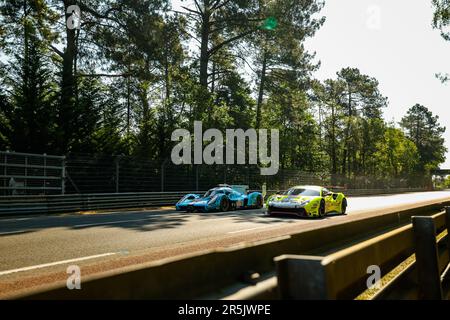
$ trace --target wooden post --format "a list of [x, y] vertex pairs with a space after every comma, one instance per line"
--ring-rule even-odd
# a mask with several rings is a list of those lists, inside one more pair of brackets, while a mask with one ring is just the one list
[[300, 256], [284, 255], [279, 257], [275, 258], [278, 283], [279, 295], [281, 299], [290, 300], [319, 300], [336, 299], [331, 292], [331, 283], [329, 283], [327, 273], [327, 267], [322, 264], [323, 258], [311, 256]]
[[416, 217], [412, 217], [414, 236], [417, 268], [418, 272], [419, 290], [419, 298], [426, 300], [442, 300], [443, 294], [441, 283], [439, 267], [438, 254], [435, 225], [433, 218], [426, 216], [422, 217], [418, 216]]
[[449, 256], [450, 258], [450, 207], [446, 207], [445, 209], [446, 213], [446, 219], [447, 237], [447, 248]]

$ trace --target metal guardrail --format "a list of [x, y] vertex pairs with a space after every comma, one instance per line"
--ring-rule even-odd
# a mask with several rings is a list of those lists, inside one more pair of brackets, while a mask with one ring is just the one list
[[111, 194], [91, 194], [69, 195], [30, 196], [20, 196], [0, 197], [0, 215], [55, 213], [61, 213], [96, 210], [109, 209], [141, 208], [159, 206], [174, 205], [186, 192], [165, 192], [163, 193], [133, 193]]
[[[384, 287], [379, 290], [373, 298], [380, 299], [399, 298], [437, 300], [448, 298], [448, 287], [443, 290], [443, 280], [448, 281], [449, 272], [450, 240], [448, 233], [450, 229], [450, 207], [444, 212], [433, 216], [412, 217], [412, 224], [324, 257], [310, 256], [294, 256], [286, 255], [275, 258], [277, 273], [277, 282], [279, 297], [283, 299], [352, 299], [356, 297], [367, 289], [367, 266], [380, 266], [384, 276], [408, 256], [415, 254], [415, 261], [406, 268], [407, 272], [402, 272], [398, 274]], [[445, 232], [445, 236], [436, 239], [441, 232]], [[411, 277], [411, 273], [413, 269], [417, 272]], [[399, 294], [400, 290], [407, 291]]]
[[[128, 267], [108, 272], [102, 275], [86, 276], [83, 281], [83, 290], [67, 290], [65, 283], [57, 286], [51, 284], [46, 288], [39, 288], [22, 295], [9, 298], [44, 299], [193, 299], [198, 298], [219, 299], [274, 299], [282, 297], [287, 292], [292, 295], [301, 286], [300, 281], [304, 281], [304, 287], [326, 294], [320, 298], [353, 298], [361, 288], [360, 284], [368, 277], [366, 271], [368, 264], [379, 264], [383, 268], [399, 263], [406, 257], [415, 251], [411, 235], [410, 226], [404, 226], [414, 215], [429, 215], [440, 211], [447, 203], [431, 202], [400, 211], [393, 211], [377, 215], [366, 215], [352, 220], [324, 226], [318, 229], [309, 230], [248, 245], [241, 245], [231, 248], [212, 250], [180, 257]], [[309, 277], [301, 277], [296, 268], [290, 266], [291, 255], [306, 254], [310, 252], [322, 252], [330, 250], [330, 245], [343, 247], [345, 243], [350, 244], [347, 248], [325, 257], [314, 257], [313, 262], [314, 270], [309, 270]], [[443, 214], [433, 217], [441, 230]], [[357, 238], [369, 239], [355, 245]], [[385, 234], [380, 236], [382, 229]], [[274, 264], [278, 265], [277, 271]]]
[[[0, 197], [0, 215], [29, 214], [64, 213], [84, 211], [112, 209], [139, 208], [162, 206], [174, 206], [178, 200], [182, 198], [185, 194], [192, 193], [204, 194], [207, 191], [196, 191], [190, 192], [188, 191], [184, 192], [159, 192], [137, 193], [87, 194], [63, 195], [22, 196], [12, 196]], [[423, 191], [423, 189], [394, 189], [388, 190], [374, 189], [368, 190], [344, 190], [345, 194], [349, 196], [368, 195]], [[268, 191], [266, 197], [277, 192], [275, 191]]]

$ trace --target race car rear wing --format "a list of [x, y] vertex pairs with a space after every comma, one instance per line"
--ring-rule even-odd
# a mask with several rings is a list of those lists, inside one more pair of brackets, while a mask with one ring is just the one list
[[331, 190], [345, 190], [348, 189], [344, 186], [322, 186], [325, 188]]
[[218, 187], [227, 187], [233, 189], [235, 191], [246, 195], [249, 189], [249, 186], [247, 185], [231, 185], [231, 186], [227, 184], [219, 184]]

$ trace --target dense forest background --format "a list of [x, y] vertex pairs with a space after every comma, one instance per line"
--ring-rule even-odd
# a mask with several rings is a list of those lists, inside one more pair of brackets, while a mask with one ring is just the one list
[[[445, 161], [444, 128], [426, 106], [413, 105], [399, 123], [387, 123], [382, 115], [389, 102], [380, 90], [376, 79], [351, 67], [336, 71], [336, 77], [322, 82], [315, 80], [312, 73], [320, 67], [318, 57], [303, 46], [305, 39], [313, 37], [326, 20], [320, 13], [325, 2], [317, 0], [207, 0], [181, 1], [185, 6], [181, 12], [173, 9], [169, 0], [0, 0], [0, 149], [32, 153], [130, 155], [157, 161], [169, 158], [173, 144], [171, 137], [173, 130], [180, 128], [192, 129], [194, 120], [203, 121], [204, 128], [264, 128], [280, 130], [280, 167], [313, 172], [326, 172], [348, 176], [367, 175], [396, 177], [429, 172]], [[432, 0], [436, 14], [432, 24], [441, 31], [444, 41], [449, 39], [450, 4], [448, 0]], [[76, 3], [82, 11], [79, 28], [67, 28], [67, 21], [74, 22], [68, 8]], [[448, 75], [440, 75], [442, 81], [447, 81]]]

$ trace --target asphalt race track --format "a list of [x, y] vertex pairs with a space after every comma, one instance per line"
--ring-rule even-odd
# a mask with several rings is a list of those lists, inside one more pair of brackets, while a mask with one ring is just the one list
[[143, 211], [118, 211], [94, 214], [77, 214], [0, 218], [0, 297], [8, 292], [58, 280], [63, 280], [67, 277], [66, 268], [70, 265], [80, 265], [83, 274], [94, 273], [147, 261], [158, 260], [205, 250], [234, 245], [244, 242], [267, 239], [306, 229], [317, 228], [325, 224], [332, 224], [365, 213], [381, 212], [437, 199], [450, 200], [450, 192], [427, 192], [380, 196], [348, 198], [348, 216], [334, 215], [319, 220], [285, 217], [275, 218], [264, 216], [264, 210], [253, 210], [222, 213], [182, 213], [169, 209], [163, 209]]

